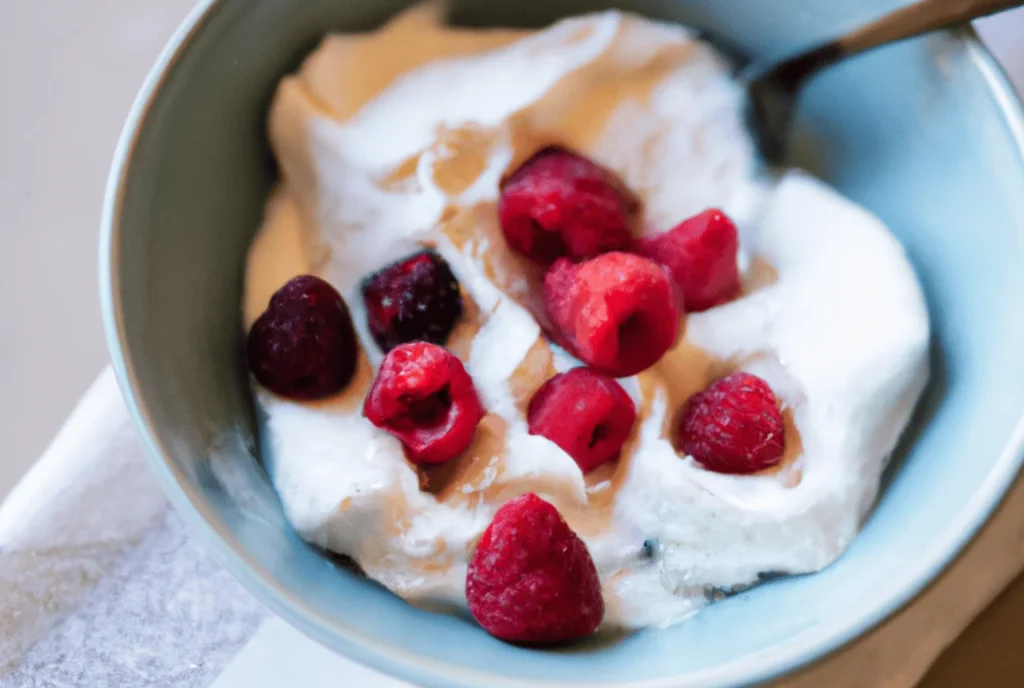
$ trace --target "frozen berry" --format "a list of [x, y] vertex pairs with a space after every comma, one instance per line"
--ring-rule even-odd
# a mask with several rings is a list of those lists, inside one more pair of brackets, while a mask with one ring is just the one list
[[267, 309], [252, 326], [247, 339], [247, 356], [250, 370], [260, 384], [276, 394], [295, 399], [314, 399], [326, 397], [342, 390], [353, 377], [357, 361], [358, 345], [348, 309], [342, 298], [330, 284], [315, 276], [307, 275], [294, 278], [274, 294]]
[[669, 231], [638, 240], [635, 246], [636, 252], [665, 266], [683, 293], [685, 306], [688, 311], [702, 311], [735, 298], [741, 289], [737, 260], [738, 248], [738, 235], [736, 225], [720, 210], [712, 209], [685, 220]]
[[673, 288], [664, 270], [653, 262], [632, 254], [615, 252], [602, 255], [578, 265], [563, 258], [552, 265], [545, 277], [544, 296], [547, 315], [556, 331], [552, 335], [590, 367], [614, 377], [625, 377], [641, 372], [657, 362], [676, 340], [681, 315]]
[[547, 644], [565, 642], [589, 635], [600, 625], [604, 612], [604, 603], [598, 573], [584, 542], [567, 525], [554, 506], [530, 492], [506, 503], [499, 509], [477, 545], [469, 564], [466, 582], [466, 595], [471, 613], [485, 630], [493, 636], [512, 642]]
[[420, 340], [443, 345], [463, 312], [463, 305], [459, 284], [447, 263], [434, 251], [423, 251], [388, 266], [368, 277], [362, 285], [370, 332], [381, 349], [386, 352], [402, 343]]
[[534, 395], [528, 407], [529, 434], [544, 436], [559, 446], [576, 461], [584, 474], [606, 462], [617, 458], [636, 420], [635, 404], [615, 379], [586, 368], [577, 368], [565, 373], [556, 375], [545, 383]]
[[471, 443], [476, 427], [485, 414], [470, 377], [460, 360], [442, 347], [426, 342], [413, 342], [400, 345], [390, 351], [383, 361], [364, 404], [364, 415], [375, 425], [401, 440], [409, 460], [416, 464], [433, 464], [445, 462], [461, 454]]
[[592, 257], [612, 250], [626, 250], [632, 241], [628, 226], [629, 204], [617, 189], [612, 174], [587, 158], [557, 146], [541, 149], [502, 182], [498, 210], [502, 228], [510, 247], [545, 265], [559, 257], [566, 256], [576, 259]]
[[720, 473], [743, 474], [753, 473], [773, 466], [781, 460], [784, 452], [784, 428], [782, 415], [775, 394], [764, 380], [752, 374], [738, 372], [717, 381], [704, 391], [691, 397], [679, 421], [679, 448], [692, 457], [706, 469]]

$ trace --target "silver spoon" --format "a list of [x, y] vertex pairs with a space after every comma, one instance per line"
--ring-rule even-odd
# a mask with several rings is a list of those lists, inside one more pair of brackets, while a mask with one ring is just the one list
[[742, 71], [741, 78], [746, 80], [750, 106], [751, 126], [762, 154], [768, 162], [779, 163], [786, 151], [795, 101], [800, 90], [809, 79], [823, 69], [846, 58], [885, 45], [1024, 5], [1024, 0], [923, 0], [899, 9], [832, 41], [812, 48], [776, 64], [762, 67], [756, 64]]

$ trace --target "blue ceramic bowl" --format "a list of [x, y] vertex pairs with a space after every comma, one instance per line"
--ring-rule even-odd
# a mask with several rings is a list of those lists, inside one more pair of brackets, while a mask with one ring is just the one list
[[[1024, 118], [1007, 82], [971, 32], [943, 33], [878, 51], [830, 71], [811, 86], [800, 110], [800, 136], [791, 157], [879, 215], [903, 241], [923, 283], [935, 329], [934, 381], [895, 462], [879, 504], [848, 553], [820, 574], [781, 580], [720, 602], [680, 625], [562, 651], [525, 650], [496, 641], [465, 619], [417, 610], [367, 580], [354, 576], [302, 542], [289, 527], [259, 462], [253, 409], [240, 354], [240, 314], [244, 257], [275, 175], [263, 132], [271, 91], [328, 30], [370, 30], [406, 4], [401, 0], [299, 0], [281, 1], [206, 0], [196, 9], [159, 60], [135, 105], [116, 155], [106, 203], [101, 254], [102, 291], [110, 350], [122, 386], [154, 465], [172, 501], [228, 568], [268, 606], [311, 637], [357, 660], [429, 687], [746, 685], [791, 670], [844, 644], [908, 602], [961, 550], [998, 503], [1021, 465], [1024, 399], [1024, 260], [1021, 237], [1024, 226]], [[843, 31], [897, 4], [891, 0], [751, 2], [747, 0], [634, 0], [620, 7], [697, 26], [753, 55], [776, 56]], [[470, 0], [456, 3], [456, 19], [469, 24], [538, 24], [605, 5], [601, 0], [525, 1]]]

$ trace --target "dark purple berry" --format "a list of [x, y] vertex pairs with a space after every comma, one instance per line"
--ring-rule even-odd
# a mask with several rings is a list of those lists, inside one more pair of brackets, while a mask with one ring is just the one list
[[341, 296], [330, 284], [311, 274], [294, 278], [274, 294], [266, 311], [259, 317], [250, 330], [247, 343], [248, 362], [251, 372], [264, 387], [279, 395], [296, 399], [318, 399], [340, 392], [354, 376], [357, 358], [358, 345], [348, 309]]
[[380, 347], [385, 353], [402, 343], [422, 340], [443, 346], [464, 310], [459, 285], [448, 264], [434, 251], [422, 251], [390, 265], [371, 275], [363, 282], [362, 291], [366, 306], [369, 330]]

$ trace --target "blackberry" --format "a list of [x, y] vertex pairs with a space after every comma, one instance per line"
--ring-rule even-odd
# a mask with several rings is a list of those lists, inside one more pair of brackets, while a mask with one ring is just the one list
[[266, 311], [256, 321], [248, 334], [247, 355], [250, 370], [259, 383], [276, 394], [295, 399], [314, 399], [326, 397], [342, 390], [353, 377], [357, 361], [358, 345], [348, 309], [342, 298], [330, 284], [311, 274], [294, 278], [274, 294]]
[[447, 263], [435, 252], [426, 250], [398, 261], [369, 276], [362, 284], [362, 292], [366, 306], [369, 330], [378, 345], [385, 354], [403, 342], [422, 341], [444, 345], [464, 310], [459, 284]]

